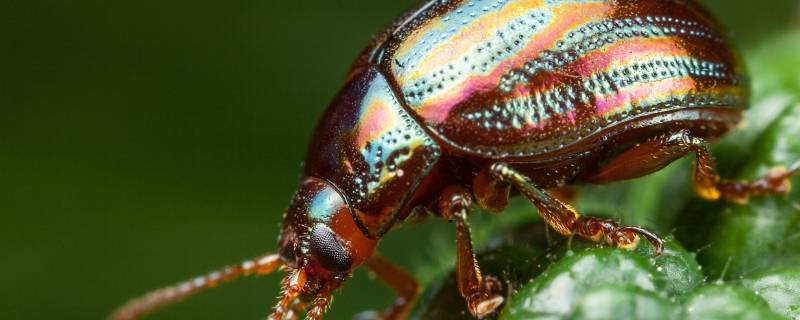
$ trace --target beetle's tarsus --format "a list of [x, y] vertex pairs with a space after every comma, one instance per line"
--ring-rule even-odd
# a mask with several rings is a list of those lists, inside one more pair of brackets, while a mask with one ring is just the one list
[[504, 301], [503, 297], [499, 295], [488, 297], [482, 296], [478, 297], [478, 296], [467, 298], [467, 304], [470, 312], [476, 317], [480, 319], [490, 314], [496, 310]]
[[656, 257], [663, 253], [664, 242], [659, 236], [652, 232], [643, 228], [634, 226], [626, 226], [622, 227], [614, 221], [589, 217], [581, 217], [574, 226], [574, 232], [579, 236], [598, 242], [604, 239], [609, 243], [621, 248], [632, 250], [637, 247], [639, 237], [645, 238], [654, 248]]
[[660, 256], [663, 252], [664, 244], [664, 240], [654, 233], [646, 229], [639, 227], [623, 227], [622, 230], [629, 230], [634, 232], [640, 236], [644, 237], [648, 242], [650, 242], [654, 249], [655, 256]]
[[496, 293], [502, 289], [502, 285], [498, 279], [492, 276], [486, 276], [483, 280], [483, 290], [475, 293], [466, 298], [467, 306], [471, 314], [480, 319], [492, 313], [505, 301], [504, 297]]

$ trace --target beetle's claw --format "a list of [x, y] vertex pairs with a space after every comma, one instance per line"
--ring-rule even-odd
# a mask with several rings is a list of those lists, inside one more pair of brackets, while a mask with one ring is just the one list
[[503, 296], [499, 295], [488, 295], [485, 293], [477, 293], [472, 296], [466, 297], [467, 301], [467, 306], [471, 314], [479, 319], [481, 319], [495, 311], [504, 301]]
[[607, 243], [615, 245], [618, 247], [631, 250], [636, 248], [640, 236], [644, 238], [654, 246], [656, 256], [662, 255], [664, 242], [658, 235], [650, 231], [640, 227], [620, 227], [619, 224], [611, 220], [586, 217], [578, 220], [574, 228], [574, 232], [583, 237], [596, 242], [605, 239]]
[[655, 256], [660, 256], [663, 252], [664, 244], [664, 240], [654, 233], [646, 229], [639, 227], [624, 227], [619, 230], [623, 232], [626, 231], [633, 232], [638, 235], [644, 237], [654, 248], [655, 252]]

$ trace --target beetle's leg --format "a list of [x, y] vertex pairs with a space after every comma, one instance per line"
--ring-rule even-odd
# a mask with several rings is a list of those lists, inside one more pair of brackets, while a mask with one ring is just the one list
[[206, 289], [212, 288], [224, 282], [230, 281], [244, 275], [265, 275], [271, 273], [280, 267], [283, 263], [277, 254], [270, 254], [252, 260], [248, 260], [239, 265], [227, 267], [221, 270], [212, 272], [204, 276], [197, 277], [193, 279], [173, 286], [160, 289], [147, 294], [139, 298], [130, 301], [116, 311], [108, 319], [119, 320], [138, 319], [155, 310], [177, 302]]
[[502, 296], [496, 293], [501, 287], [499, 281], [492, 277], [484, 277], [482, 274], [475, 258], [468, 219], [468, 215], [472, 203], [472, 199], [469, 191], [462, 186], [450, 186], [442, 193], [438, 206], [438, 212], [443, 218], [455, 221], [456, 225], [457, 264], [456, 269], [456, 277], [459, 290], [467, 305], [468, 309], [474, 316], [481, 318], [493, 312], [504, 300]]
[[782, 194], [788, 192], [790, 188], [789, 178], [800, 171], [800, 161], [788, 169], [778, 168], [771, 171], [767, 176], [751, 181], [732, 181], [721, 179], [716, 171], [714, 162], [707, 142], [702, 139], [692, 136], [688, 130], [683, 130], [639, 145], [625, 152], [601, 168], [598, 172], [591, 174], [583, 179], [588, 182], [601, 183], [626, 179], [640, 176], [659, 170], [672, 162], [692, 152], [696, 154], [696, 159], [693, 171], [693, 182], [695, 190], [699, 196], [707, 200], [717, 200], [722, 198], [741, 203], [746, 201], [750, 196], [772, 194]]
[[[490, 170], [486, 169], [480, 171], [473, 180], [472, 185], [473, 196], [480, 207], [492, 213], [500, 213], [505, 209], [509, 201], [511, 184], [495, 177]], [[548, 190], [553, 197], [567, 203], [573, 202], [577, 194], [577, 190], [572, 186], [562, 186]]]
[[419, 285], [414, 277], [385, 259], [379, 256], [375, 255], [365, 261], [366, 266], [381, 280], [397, 293], [398, 297], [393, 304], [380, 314], [372, 312], [366, 312], [357, 317], [359, 319], [371, 319], [392, 320], [405, 319], [410, 311], [419, 293]]
[[619, 247], [631, 249], [637, 245], [639, 235], [644, 237], [654, 246], [657, 256], [663, 251], [663, 240], [653, 233], [638, 227], [620, 226], [613, 221], [589, 217], [581, 217], [575, 209], [535, 186], [527, 177], [503, 163], [496, 163], [491, 166], [490, 170], [497, 179], [510, 183], [516, 187], [519, 191], [523, 195], [536, 206], [546, 223], [558, 232], [564, 235], [577, 235], [598, 242], [604, 240]]
[[750, 196], [777, 194], [784, 194], [789, 192], [791, 187], [790, 178], [800, 172], [800, 162], [795, 163], [790, 169], [779, 167], [773, 168], [766, 176], [750, 181], [734, 181], [722, 179], [716, 172], [714, 161], [707, 144], [704, 140], [691, 136], [685, 132], [676, 136], [680, 145], [688, 145], [691, 150], [696, 153], [696, 160], [692, 174], [695, 191], [700, 197], [706, 200], [717, 200], [722, 198], [739, 203], [745, 203]]

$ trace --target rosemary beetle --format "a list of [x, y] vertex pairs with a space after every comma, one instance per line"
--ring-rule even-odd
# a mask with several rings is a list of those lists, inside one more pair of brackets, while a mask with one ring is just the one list
[[374, 316], [381, 319], [405, 319], [420, 290], [415, 278], [374, 253], [382, 237], [407, 219], [416, 208], [423, 208], [433, 216], [452, 221], [457, 231], [456, 276], [461, 297], [477, 319], [496, 311], [505, 299], [500, 281], [482, 273], [474, 257], [468, 217], [473, 207], [502, 213], [510, 196], [521, 195], [532, 203], [549, 226], [559, 233], [630, 249], [641, 239], [651, 242], [659, 255], [664, 241], [646, 229], [579, 214], [573, 207], [551, 195], [554, 188], [578, 184], [603, 184], [640, 177], [658, 171], [679, 158], [694, 154], [693, 186], [702, 199], [744, 202], [751, 196], [787, 193], [791, 176], [800, 172], [800, 162], [752, 181], [730, 181], [719, 177], [708, 144], [736, 127], [748, 105], [748, 85], [744, 65], [715, 19], [693, 0], [441, 0], [424, 2], [402, 16], [374, 38], [352, 66], [344, 86], [325, 111], [310, 143], [299, 188], [285, 213], [276, 252], [177, 285], [152, 292], [121, 307], [110, 318], [118, 320], [138, 318], [151, 311], [243, 275], [285, 272], [280, 296], [272, 314], [273, 319], [297, 318], [304, 313], [307, 319], [321, 319], [335, 292], [358, 267], [365, 266], [400, 295], [393, 305]]

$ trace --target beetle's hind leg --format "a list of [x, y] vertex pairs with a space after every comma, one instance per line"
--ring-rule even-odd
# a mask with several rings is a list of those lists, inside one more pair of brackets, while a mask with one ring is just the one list
[[682, 130], [678, 132], [662, 136], [632, 148], [616, 157], [597, 171], [581, 179], [593, 183], [602, 183], [633, 178], [657, 171], [670, 163], [691, 153], [696, 153], [696, 159], [693, 169], [693, 182], [696, 193], [702, 198], [708, 200], [718, 200], [722, 198], [739, 203], [746, 202], [750, 196], [787, 193], [790, 188], [789, 178], [800, 173], [800, 160], [788, 169], [782, 168], [777, 168], [771, 171], [767, 176], [751, 181], [733, 181], [722, 179], [716, 171], [714, 162], [708, 143], [702, 139], [694, 136], [687, 130]]
[[447, 188], [442, 192], [438, 205], [438, 213], [445, 219], [454, 221], [456, 225], [456, 236], [457, 254], [456, 277], [459, 290], [467, 305], [468, 309], [472, 315], [481, 318], [495, 311], [503, 302], [504, 298], [497, 293], [502, 287], [499, 281], [493, 277], [483, 276], [475, 258], [468, 218], [472, 203], [472, 196], [466, 188], [454, 185]]
[[573, 207], [564, 203], [536, 186], [525, 176], [504, 163], [496, 163], [491, 166], [490, 171], [499, 181], [507, 183], [517, 188], [519, 192], [535, 205], [546, 223], [558, 232], [564, 235], [576, 235], [597, 242], [603, 241], [624, 248], [631, 249], [635, 247], [638, 242], [639, 236], [645, 237], [654, 247], [657, 256], [663, 251], [663, 240], [653, 233], [640, 227], [621, 226], [613, 221], [591, 217], [582, 217]]
[[791, 187], [790, 178], [800, 172], [800, 162], [796, 162], [788, 169], [781, 167], [773, 168], [766, 176], [750, 181], [733, 181], [723, 179], [717, 174], [713, 158], [710, 152], [708, 144], [702, 139], [690, 136], [687, 131], [678, 135], [679, 144], [686, 146], [695, 153], [697, 157], [692, 174], [695, 191], [700, 197], [706, 200], [718, 200], [722, 198], [738, 203], [745, 203], [750, 196], [771, 195], [785, 194], [789, 192]]

